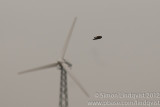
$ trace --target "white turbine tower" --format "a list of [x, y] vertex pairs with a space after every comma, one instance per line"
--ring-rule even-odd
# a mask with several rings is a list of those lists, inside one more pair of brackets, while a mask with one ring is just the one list
[[80, 83], [75, 77], [72, 72], [68, 69], [68, 67], [72, 67], [72, 64], [66, 60], [64, 58], [69, 42], [70, 39], [73, 31], [73, 29], [75, 25], [77, 18], [76, 16], [75, 18], [69, 32], [66, 40], [64, 46], [62, 53], [62, 56], [61, 57], [57, 62], [43, 66], [37, 68], [31, 69], [24, 71], [18, 73], [18, 74], [22, 74], [31, 72], [39, 70], [43, 70], [48, 68], [57, 67], [61, 70], [61, 74], [60, 78], [61, 76], [60, 83], [60, 90], [59, 103], [59, 107], [68, 107], [68, 97], [67, 82], [67, 72], [71, 78], [77, 85], [88, 98], [89, 96], [89, 94], [87, 92]]

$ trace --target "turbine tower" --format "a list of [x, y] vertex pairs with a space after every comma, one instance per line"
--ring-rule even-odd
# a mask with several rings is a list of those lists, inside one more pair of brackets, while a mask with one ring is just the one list
[[72, 72], [67, 68], [71, 68], [72, 66], [73, 65], [64, 58], [65, 56], [66, 51], [69, 43], [69, 41], [71, 37], [73, 30], [74, 27], [77, 19], [77, 17], [75, 17], [72, 25], [69, 32], [66, 40], [64, 46], [62, 53], [62, 55], [59, 60], [55, 63], [50, 64], [36, 68], [27, 70], [25, 71], [20, 72], [17, 74], [22, 74], [32, 72], [34, 71], [48, 69], [46, 68], [59, 67], [57, 68], [61, 71], [60, 75], [61, 73], [60, 78], [60, 88], [59, 103], [59, 107], [68, 107], [68, 96], [67, 81], [67, 73], [71, 78], [77, 85], [86, 96], [89, 97], [89, 95], [82, 85], [81, 84], [75, 77]]

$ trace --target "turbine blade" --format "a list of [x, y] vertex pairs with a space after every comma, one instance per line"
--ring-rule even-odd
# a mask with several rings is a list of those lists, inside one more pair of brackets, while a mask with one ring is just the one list
[[67, 72], [71, 78], [77, 85], [85, 95], [89, 98], [90, 97], [88, 93], [84, 88], [80, 82], [76, 79], [72, 72], [68, 69], [67, 70], [64, 64], [62, 64], [63, 67]]
[[49, 68], [54, 67], [58, 65], [58, 63], [52, 63], [54, 64], [50, 64], [36, 68], [31, 69], [24, 71], [18, 73], [18, 74], [22, 74], [31, 72], [35, 71]]
[[69, 42], [70, 39], [73, 31], [73, 29], [75, 25], [77, 18], [78, 17], [75, 17], [72, 25], [69, 32], [66, 40], [64, 46], [62, 53], [62, 57], [61, 58], [63, 59], [65, 55]]

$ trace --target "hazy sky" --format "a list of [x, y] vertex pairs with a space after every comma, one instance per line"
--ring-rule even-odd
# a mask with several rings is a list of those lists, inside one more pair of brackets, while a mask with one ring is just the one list
[[[73, 65], [72, 71], [90, 94], [92, 98], [87, 98], [70, 78], [68, 78], [69, 98], [69, 107], [88, 107], [87, 101], [95, 100], [102, 100], [100, 99], [95, 99], [95, 93], [98, 91], [102, 91], [106, 93], [121, 92], [143, 92], [147, 91], [152, 92], [158, 92], [160, 89], [159, 83], [160, 79], [160, 47], [160, 0], [65, 0], [0, 0], [0, 62], [0, 107], [58, 107], [59, 97], [60, 71], [55, 68], [27, 74], [25, 75], [17, 75], [17, 72], [54, 62], [59, 58], [65, 40], [70, 27], [75, 16], [79, 17], [78, 18], [66, 55], [66, 57]], [[93, 37], [97, 35], [101, 35], [104, 37], [101, 40], [93, 41]], [[115, 107], [113, 106], [106, 106], [109, 107]]]

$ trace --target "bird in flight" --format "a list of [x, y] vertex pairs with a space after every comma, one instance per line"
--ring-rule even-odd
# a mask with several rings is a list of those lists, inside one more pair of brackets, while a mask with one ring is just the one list
[[96, 36], [96, 38], [95, 36], [93, 40], [101, 39], [103, 37], [101, 36]]

